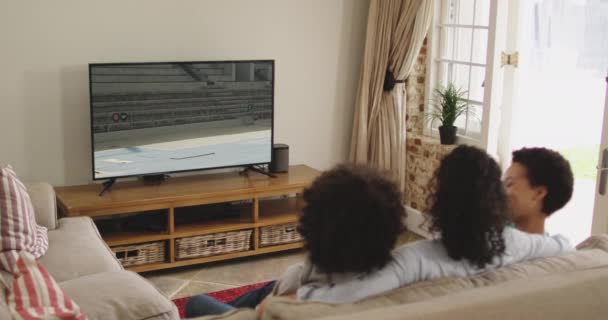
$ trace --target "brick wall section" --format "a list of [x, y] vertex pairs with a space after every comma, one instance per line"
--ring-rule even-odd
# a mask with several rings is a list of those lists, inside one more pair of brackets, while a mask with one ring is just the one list
[[410, 134], [407, 139], [407, 167], [406, 169], [407, 179], [405, 196], [407, 205], [422, 212], [427, 212], [427, 198], [430, 192], [429, 185], [431, 179], [443, 156], [451, 151], [456, 145], [442, 145], [434, 138], [425, 137], [418, 135]]
[[430, 192], [429, 187], [429, 183], [442, 157], [453, 149], [455, 145], [448, 146], [439, 144], [438, 137], [429, 137], [423, 136], [423, 129], [425, 124], [424, 115], [427, 45], [426, 40], [420, 52], [412, 73], [408, 79], [406, 88], [407, 94], [406, 128], [407, 132], [407, 141], [406, 156], [407, 160], [406, 171], [407, 179], [405, 196], [407, 205], [422, 212], [426, 212], [427, 206], [427, 198]]
[[413, 69], [407, 80], [406, 87], [407, 96], [406, 111], [406, 128], [408, 135], [414, 134], [419, 135], [423, 135], [424, 120], [425, 96], [426, 66], [427, 46], [425, 40]]

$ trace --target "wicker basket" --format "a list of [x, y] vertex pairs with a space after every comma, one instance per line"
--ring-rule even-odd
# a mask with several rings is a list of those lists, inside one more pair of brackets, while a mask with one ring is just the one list
[[117, 258], [122, 264], [125, 267], [148, 264], [165, 262], [165, 241], [159, 241], [157, 242], [146, 243], [124, 246], [111, 247], [111, 249], [115, 254]]
[[304, 238], [296, 231], [297, 223], [291, 223], [289, 224], [277, 225], [262, 227], [260, 230], [260, 246], [269, 246], [287, 243], [300, 241]]
[[251, 246], [251, 236], [252, 230], [241, 230], [239, 231], [220, 233], [176, 239], [176, 259], [185, 259], [223, 254], [249, 250]]

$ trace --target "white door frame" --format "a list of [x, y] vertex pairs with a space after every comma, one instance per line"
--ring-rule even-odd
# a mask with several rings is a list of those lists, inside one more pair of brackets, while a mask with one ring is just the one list
[[504, 71], [501, 65], [501, 53], [505, 47], [507, 36], [507, 15], [508, 5], [507, 1], [492, 0], [490, 3], [490, 22], [488, 35], [485, 82], [484, 89], [484, 105], [481, 126], [481, 146], [490, 154], [494, 156], [499, 156], [498, 149], [499, 134], [501, 125], [501, 110], [503, 107], [503, 83]]
[[[504, 69], [500, 118], [500, 122], [498, 130], [498, 148], [497, 153], [499, 162], [505, 170], [511, 163], [511, 143], [512, 117], [513, 112], [512, 106], [516, 105], [518, 95], [514, 84], [518, 82], [519, 78], [519, 74], [518, 69], [512, 66], [505, 66]], [[516, 52], [520, 35], [519, 27], [520, 23], [520, 0], [509, 0], [507, 11], [508, 18], [502, 21], [502, 29], [510, 30], [505, 37], [505, 53], [511, 53]]]
[[[608, 76], [607, 74], [606, 79], [606, 92], [604, 104], [604, 110], [602, 131], [599, 156], [598, 159], [598, 174], [596, 180], [596, 189], [592, 227], [592, 234], [597, 234], [608, 233], [608, 185], [605, 186], [606, 188], [605, 194], [600, 194], [601, 182], [601, 178], [604, 173], [606, 176], [606, 181], [608, 181], [608, 171], [602, 170], [606, 166], [602, 164], [607, 163], [608, 159], [603, 159], [604, 155], [604, 150], [608, 150]], [[608, 151], [607, 152], [606, 157], [608, 157]]]

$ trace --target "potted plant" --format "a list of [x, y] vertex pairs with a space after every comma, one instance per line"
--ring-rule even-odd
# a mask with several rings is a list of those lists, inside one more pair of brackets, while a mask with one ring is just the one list
[[451, 81], [446, 87], [441, 87], [434, 89], [435, 97], [432, 101], [433, 109], [427, 116], [431, 123], [437, 120], [441, 122], [441, 126], [438, 127], [440, 134], [440, 138], [441, 144], [454, 144], [456, 136], [457, 128], [454, 124], [458, 117], [469, 112], [469, 106], [465, 98], [467, 92], [461, 89], [457, 89]]

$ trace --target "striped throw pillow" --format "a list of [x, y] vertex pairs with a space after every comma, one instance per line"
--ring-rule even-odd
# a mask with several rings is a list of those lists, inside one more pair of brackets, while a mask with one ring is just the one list
[[0, 166], [0, 269], [10, 272], [12, 272], [18, 257], [18, 252], [23, 251], [31, 253], [35, 258], [39, 258], [45, 253], [48, 248], [48, 237], [46, 228], [38, 225], [35, 220], [35, 215], [32, 203], [26, 188], [18, 178], [13, 170], [10, 166]]
[[87, 319], [80, 309], [78, 305], [67, 296], [43, 266], [38, 263], [32, 255], [26, 252], [21, 252], [18, 257], [13, 275], [13, 279], [12, 284], [7, 291], [7, 303], [13, 319], [34, 320], [49, 319], [66, 320], [82, 320]]

